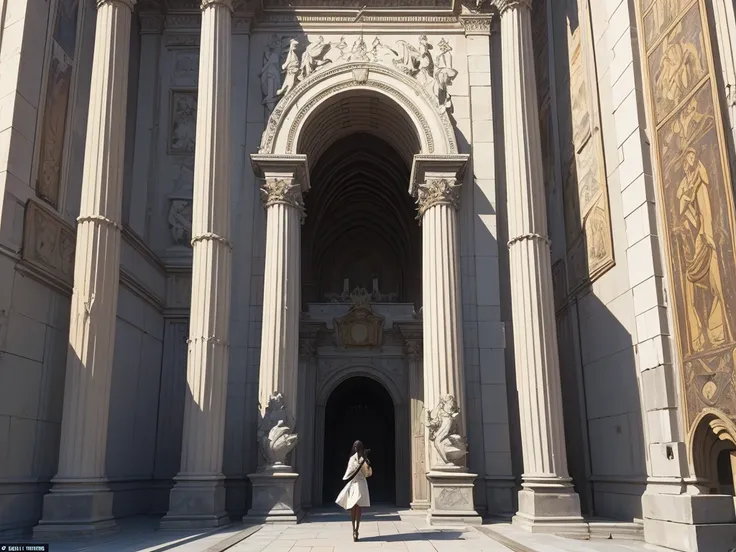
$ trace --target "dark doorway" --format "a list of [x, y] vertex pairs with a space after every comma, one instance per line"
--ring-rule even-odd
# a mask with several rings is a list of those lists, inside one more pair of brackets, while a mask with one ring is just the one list
[[395, 504], [395, 416], [393, 402], [387, 390], [375, 380], [365, 377], [353, 377], [338, 385], [329, 398], [326, 406], [325, 419], [323, 490], [323, 502], [327, 505], [332, 504], [344, 485], [343, 478], [352, 445], [355, 440], [362, 440], [366, 448], [371, 449], [370, 458], [374, 474], [368, 481], [372, 504]]

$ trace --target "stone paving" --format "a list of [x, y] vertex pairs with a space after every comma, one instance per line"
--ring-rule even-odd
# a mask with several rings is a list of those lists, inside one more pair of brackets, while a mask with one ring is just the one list
[[[505, 523], [486, 525], [479, 529], [466, 527], [440, 529], [428, 526], [423, 515], [392, 509], [372, 508], [363, 515], [359, 542], [353, 543], [349, 515], [339, 510], [312, 511], [300, 525], [280, 525], [250, 526], [239, 524], [208, 532], [175, 532], [158, 530], [158, 518], [139, 517], [120, 520], [118, 533], [83, 541], [50, 543], [50, 552], [363, 552], [395, 551], [404, 552], [634, 552], [665, 550], [632, 540], [601, 540], [579, 541], [546, 535], [532, 534]], [[13, 539], [16, 543], [30, 541], [22, 538]]]
[[422, 516], [399, 516], [396, 512], [380, 512], [366, 513], [360, 527], [360, 540], [356, 543], [352, 541], [352, 531], [349, 517], [340, 513], [330, 513], [311, 515], [302, 525], [286, 527], [266, 526], [228, 551], [230, 552], [352, 552], [369, 551], [434, 552], [509, 552], [509, 549], [483, 534], [470, 528], [446, 529], [437, 529], [429, 527]]

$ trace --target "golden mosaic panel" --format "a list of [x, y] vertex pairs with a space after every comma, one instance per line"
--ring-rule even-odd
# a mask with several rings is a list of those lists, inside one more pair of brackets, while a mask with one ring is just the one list
[[644, 19], [647, 63], [645, 68], [649, 102], [656, 124], [654, 147], [657, 179], [666, 247], [675, 325], [674, 331], [683, 374], [683, 391], [688, 428], [704, 408], [716, 408], [736, 422], [736, 344], [734, 323], [736, 311], [736, 229], [733, 192], [726, 162], [725, 137], [714, 76], [713, 56], [703, 0], [692, 2], [669, 0], [639, 1], [639, 17]]

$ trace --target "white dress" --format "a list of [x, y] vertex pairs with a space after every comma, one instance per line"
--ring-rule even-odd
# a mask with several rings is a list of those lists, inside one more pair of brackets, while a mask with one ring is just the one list
[[[356, 505], [363, 507], [370, 507], [370, 497], [366, 478], [372, 476], [372, 470], [368, 464], [364, 463], [360, 471], [342, 490], [336, 499], [336, 503], [346, 510], [350, 510]], [[348, 480], [353, 473], [357, 470], [361, 460], [356, 453], [349, 459], [347, 468], [343, 480]]]

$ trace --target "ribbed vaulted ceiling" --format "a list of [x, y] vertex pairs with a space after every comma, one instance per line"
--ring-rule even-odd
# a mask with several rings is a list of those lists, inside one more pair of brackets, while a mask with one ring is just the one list
[[419, 298], [419, 261], [421, 242], [413, 201], [408, 192], [409, 166], [399, 153], [387, 143], [371, 134], [357, 133], [341, 137], [325, 150], [314, 166], [310, 177], [312, 188], [306, 197], [307, 219], [303, 234], [303, 255], [305, 282], [305, 300], [323, 300], [325, 293], [342, 291], [342, 278], [350, 277], [351, 288], [361, 284], [370, 290], [373, 276], [379, 277], [381, 292], [397, 292], [401, 300], [413, 301]]

